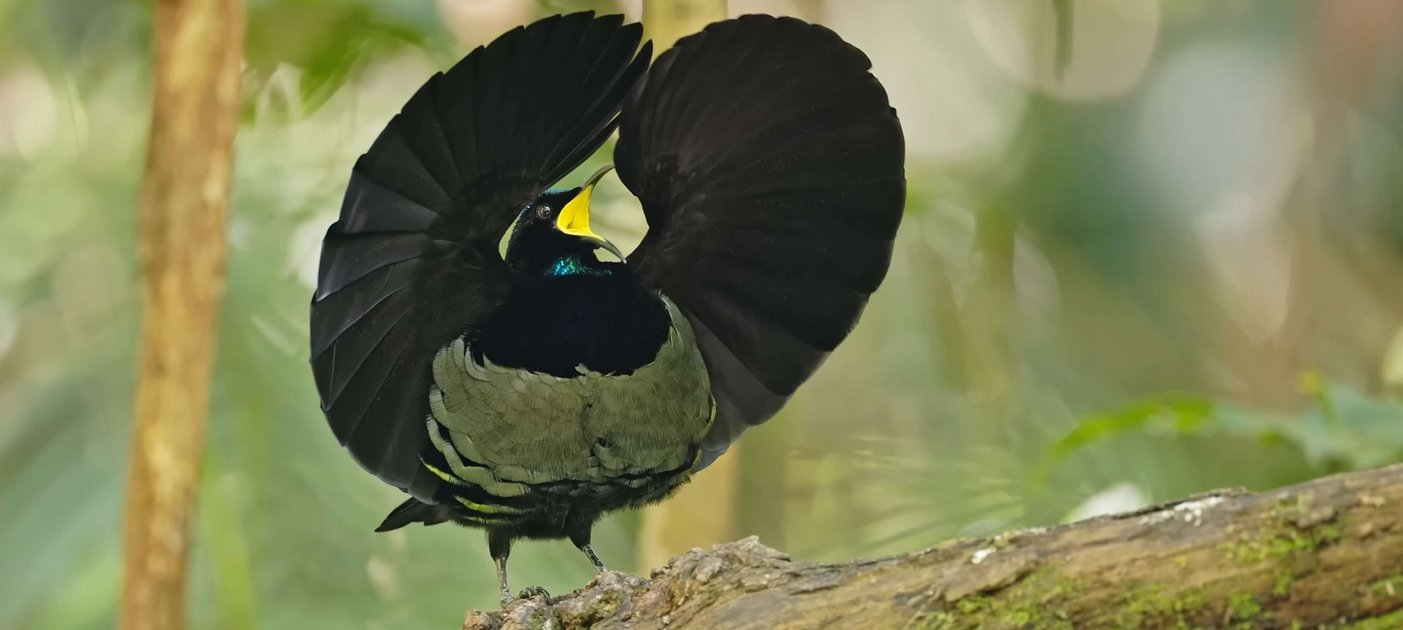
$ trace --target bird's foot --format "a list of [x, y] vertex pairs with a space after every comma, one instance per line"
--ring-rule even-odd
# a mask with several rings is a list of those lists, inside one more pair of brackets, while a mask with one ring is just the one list
[[518, 595], [518, 598], [524, 599], [541, 598], [547, 599], [551, 596], [543, 587], [537, 586], [524, 587]]
[[516, 597], [513, 597], [507, 589], [502, 590], [501, 604], [503, 608], [517, 600], [521, 600], [539, 598], [547, 599], [551, 596], [543, 587], [537, 586], [531, 586], [521, 590]]

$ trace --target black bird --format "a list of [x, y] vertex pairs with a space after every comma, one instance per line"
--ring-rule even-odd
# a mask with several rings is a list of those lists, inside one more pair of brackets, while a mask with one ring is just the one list
[[[615, 17], [581, 13], [547, 18], [506, 33], [425, 82], [354, 166], [339, 218], [325, 236], [311, 315], [311, 360], [323, 410], [338, 440], [365, 469], [411, 495], [376, 530], [449, 521], [485, 529], [505, 601], [510, 600], [505, 561], [517, 538], [568, 538], [604, 570], [590, 546], [591, 525], [604, 513], [659, 501], [726, 450], [745, 429], [771, 417], [849, 331], [886, 272], [904, 201], [904, 141], [898, 120], [865, 55], [826, 28], [795, 19], [753, 15], [716, 23], [678, 43], [652, 63], [640, 26]], [[576, 189], [550, 189], [600, 147], [617, 126], [620, 135], [613, 154], [621, 181], [640, 200], [650, 230], [627, 257], [589, 226], [590, 195], [603, 170]], [[504, 260], [498, 243], [514, 222]]]

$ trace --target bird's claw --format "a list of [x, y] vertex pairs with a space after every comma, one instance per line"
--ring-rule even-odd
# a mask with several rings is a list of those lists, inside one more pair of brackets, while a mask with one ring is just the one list
[[502, 608], [504, 608], [515, 601], [520, 600], [539, 598], [549, 599], [550, 595], [543, 587], [537, 586], [530, 586], [521, 590], [516, 597], [512, 597], [509, 591], [503, 590], [501, 601]]
[[524, 599], [539, 598], [544, 598], [548, 599], [550, 595], [543, 587], [537, 586], [524, 587], [518, 595], [518, 598]]

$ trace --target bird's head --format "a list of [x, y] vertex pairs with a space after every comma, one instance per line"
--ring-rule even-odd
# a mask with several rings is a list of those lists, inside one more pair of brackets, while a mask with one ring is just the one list
[[517, 271], [533, 274], [552, 273], [555, 267], [565, 264], [557, 275], [563, 275], [573, 268], [571, 264], [599, 262], [594, 252], [598, 247], [607, 250], [623, 261], [624, 255], [615, 245], [592, 230], [589, 223], [590, 201], [595, 185], [613, 166], [605, 166], [593, 174], [581, 187], [565, 190], [551, 190], [544, 193], [523, 210], [517, 221], [509, 241], [505, 260]]

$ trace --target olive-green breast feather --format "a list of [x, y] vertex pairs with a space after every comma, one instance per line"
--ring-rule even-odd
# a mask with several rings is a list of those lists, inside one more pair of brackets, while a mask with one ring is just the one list
[[[446, 428], [453, 449], [466, 461], [491, 471], [495, 482], [536, 484], [566, 480], [597, 481], [682, 468], [708, 428], [713, 413], [706, 372], [688, 320], [669, 302], [672, 327], [655, 360], [627, 375], [607, 375], [582, 369], [578, 377], [564, 378], [496, 365], [486, 358], [479, 365], [462, 339], [442, 349], [434, 360], [434, 385], [429, 396], [432, 420]], [[452, 464], [454, 453], [444, 453]]]

